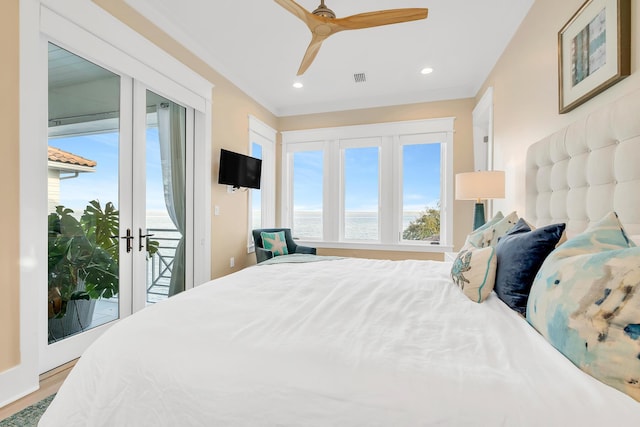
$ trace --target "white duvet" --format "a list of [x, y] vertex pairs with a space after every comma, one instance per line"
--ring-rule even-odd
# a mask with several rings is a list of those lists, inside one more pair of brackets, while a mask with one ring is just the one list
[[471, 303], [448, 279], [450, 263], [422, 261], [380, 261], [357, 259], [343, 259], [303, 264], [283, 264], [255, 266], [204, 285], [146, 309], [116, 324], [85, 352], [38, 425], [42, 426], [492, 426], [640, 426], [640, 403], [579, 371], [493, 294], [482, 304]]

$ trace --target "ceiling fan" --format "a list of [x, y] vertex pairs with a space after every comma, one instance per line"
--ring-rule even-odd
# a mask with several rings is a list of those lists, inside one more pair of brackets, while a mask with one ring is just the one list
[[345, 30], [350, 30], [366, 28], [418, 20], [427, 18], [428, 8], [409, 8], [384, 10], [358, 14], [342, 18], [337, 18], [334, 12], [325, 6], [325, 1], [321, 0], [321, 4], [313, 12], [309, 12], [293, 0], [276, 0], [274, 1], [303, 21], [308, 27], [312, 34], [312, 39], [304, 56], [297, 75], [303, 75], [315, 58], [323, 41], [333, 34]]

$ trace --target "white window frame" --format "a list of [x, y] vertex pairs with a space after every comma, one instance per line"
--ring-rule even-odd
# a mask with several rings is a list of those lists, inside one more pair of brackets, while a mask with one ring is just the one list
[[[455, 117], [444, 118], [315, 129], [282, 132], [282, 196], [281, 225], [292, 227], [293, 185], [293, 152], [323, 150], [324, 155], [323, 182], [323, 235], [321, 240], [301, 240], [301, 244], [310, 244], [316, 247], [423, 252], [444, 252], [453, 250], [453, 135]], [[401, 235], [402, 227], [402, 146], [407, 144], [440, 142], [441, 156], [441, 227], [440, 242], [436, 245], [428, 242], [403, 240]], [[379, 241], [356, 241], [344, 239], [344, 174], [343, 149], [360, 146], [372, 146], [380, 144], [379, 172]]]
[[[276, 180], [275, 161], [276, 131], [252, 115], [249, 115], [248, 151], [250, 156], [252, 152], [252, 144], [257, 144], [261, 146], [262, 150], [262, 158], [261, 181], [260, 189], [261, 193], [261, 228], [268, 228], [275, 227], [276, 212], [276, 196], [275, 192]], [[248, 223], [247, 252], [252, 254], [255, 250], [252, 233], [253, 226], [252, 201], [252, 193], [248, 190], [248, 204], [247, 208], [248, 216]]]

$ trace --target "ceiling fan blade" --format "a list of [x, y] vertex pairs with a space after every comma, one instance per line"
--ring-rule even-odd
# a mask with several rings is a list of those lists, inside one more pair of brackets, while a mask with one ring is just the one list
[[395, 9], [378, 11], [359, 14], [333, 20], [333, 24], [340, 29], [333, 32], [341, 30], [349, 30], [367, 28], [424, 19], [428, 17], [428, 9], [424, 8], [406, 8], [404, 9]]
[[314, 16], [310, 12], [305, 9], [293, 0], [273, 0], [285, 9], [303, 21], [308, 25], [308, 21], [309, 15]]
[[313, 61], [318, 53], [322, 43], [328, 36], [322, 36], [314, 34], [304, 56], [299, 69], [297, 73], [298, 76], [302, 75], [306, 71]]
[[308, 47], [297, 74], [298, 76], [304, 74], [317, 55], [323, 41], [331, 35], [341, 31], [373, 27], [424, 19], [428, 16], [428, 8], [416, 8], [394, 9], [358, 14], [343, 18], [333, 18], [333, 13], [329, 10], [332, 16], [326, 16], [322, 14], [317, 15], [308, 11], [293, 0], [273, 0], [278, 4], [304, 22], [312, 33], [312, 39]]

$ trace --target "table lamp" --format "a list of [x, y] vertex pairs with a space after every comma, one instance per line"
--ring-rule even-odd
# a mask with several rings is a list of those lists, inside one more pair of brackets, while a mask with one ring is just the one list
[[504, 171], [477, 171], [457, 174], [455, 182], [456, 188], [455, 192], [457, 200], [476, 200], [474, 218], [474, 224], [473, 229], [476, 229], [485, 223], [485, 210], [482, 200], [487, 199], [504, 198], [505, 192], [505, 186]]

